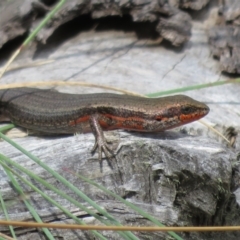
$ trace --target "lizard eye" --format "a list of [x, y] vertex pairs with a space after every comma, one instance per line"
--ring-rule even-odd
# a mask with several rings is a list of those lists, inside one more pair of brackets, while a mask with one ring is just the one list
[[192, 112], [192, 108], [189, 106], [183, 106], [185, 107], [181, 107], [183, 108], [181, 109], [183, 114], [188, 114]]

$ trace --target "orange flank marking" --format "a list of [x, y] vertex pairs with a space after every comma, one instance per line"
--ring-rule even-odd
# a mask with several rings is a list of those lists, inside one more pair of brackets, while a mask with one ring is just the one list
[[103, 120], [99, 120], [99, 123], [101, 127], [105, 129], [109, 129], [110, 126], [109, 126], [107, 122]]
[[73, 120], [69, 122], [70, 127], [71, 126], [74, 126], [80, 123], [81, 123], [89, 121], [90, 116], [83, 116], [83, 117], [76, 119], [78, 120]]
[[145, 121], [143, 118], [132, 116], [134, 117], [126, 117], [116, 116], [108, 114], [104, 114], [104, 118], [105, 117], [112, 120], [113, 121], [111, 125], [108, 125], [107, 121], [104, 121], [104, 119], [101, 119], [99, 122], [102, 127], [108, 130], [118, 129], [137, 130], [144, 130], [144, 126], [143, 128], [144, 122]]
[[190, 115], [181, 114], [180, 117], [181, 122], [190, 122], [195, 121], [201, 118], [203, 116], [196, 114], [188, 114]]

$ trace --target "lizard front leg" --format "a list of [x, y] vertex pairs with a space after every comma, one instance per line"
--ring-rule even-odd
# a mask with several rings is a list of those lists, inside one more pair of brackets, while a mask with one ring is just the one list
[[98, 158], [101, 164], [102, 160], [102, 153], [103, 151], [105, 155], [108, 160], [112, 158], [114, 156], [114, 152], [113, 151], [109, 145], [104, 135], [102, 128], [99, 123], [99, 115], [97, 114], [93, 114], [90, 118], [90, 125], [93, 133], [95, 137], [95, 142], [94, 146], [91, 151], [93, 154], [98, 148], [98, 154], [99, 154]]

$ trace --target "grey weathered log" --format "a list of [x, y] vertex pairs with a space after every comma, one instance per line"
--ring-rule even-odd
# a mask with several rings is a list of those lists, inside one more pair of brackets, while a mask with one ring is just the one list
[[196, 10], [200, 10], [207, 5], [210, 1], [211, 0], [179, 0], [179, 4], [181, 8], [191, 9]]
[[[105, 17], [118, 16], [120, 17], [128, 15], [132, 18], [133, 22], [137, 22], [141, 23], [150, 22], [159, 36], [170, 41], [174, 45], [178, 46], [189, 40], [191, 32], [191, 19], [188, 14], [162, 0], [143, 1], [139, 0], [129, 1], [122, 0], [109, 2], [104, 0], [100, 1], [96, 0], [72, 0], [66, 2], [63, 6], [53, 17], [41, 31], [37, 37], [39, 42], [46, 43], [47, 39], [52, 35], [54, 31], [65, 23], [78, 17], [87, 14], [91, 15], [92, 19], [97, 19]], [[22, 0], [13, 3], [8, 1], [5, 5], [0, 6], [0, 31], [1, 35], [0, 42], [0, 47], [9, 40], [21, 35], [34, 28], [43, 19], [39, 18], [35, 18], [41, 13], [47, 12], [51, 9], [39, 1], [29, 0], [28, 1]], [[150, 34], [149, 38], [153, 37]]]
[[226, 0], [222, 2], [222, 3], [219, 7], [219, 13], [224, 19], [226, 23], [229, 22], [233, 23], [233, 25], [239, 25], [240, 23], [240, 4], [238, 0]]
[[212, 51], [213, 55], [219, 59], [222, 71], [239, 74], [240, 72], [240, 43], [239, 45], [240, 39], [240, 1], [236, 0], [225, 0], [219, 7], [219, 16], [221, 24], [209, 29], [208, 33], [210, 46]]
[[229, 25], [227, 26], [217, 26], [213, 28], [211, 28], [208, 34], [209, 36], [209, 41], [213, 55], [219, 58], [222, 70], [231, 73], [240, 73], [240, 46], [239, 42], [240, 38], [240, 27], [238, 26]]
[[[231, 150], [204, 137], [190, 136], [172, 131], [156, 134], [131, 134], [119, 131], [116, 135], [110, 131], [107, 135], [113, 142], [115, 147], [119, 144], [116, 157], [112, 162], [112, 170], [104, 160], [103, 173], [101, 173], [97, 156], [91, 157], [89, 150], [95, 139], [90, 135], [78, 135], [73, 137], [55, 138], [47, 138], [27, 137], [14, 140], [20, 144], [68, 180], [90, 197], [96, 201], [123, 224], [144, 225], [149, 225], [150, 223], [133, 211], [96, 188], [91, 186], [77, 178], [72, 172], [86, 176], [94, 180], [140, 207], [162, 222], [167, 225], [180, 225], [184, 224], [197, 225], [221, 224], [221, 217], [226, 213], [226, 205], [231, 195], [230, 189], [232, 172], [231, 160], [233, 156]], [[84, 202], [45, 171], [6, 143], [1, 143], [1, 152], [57, 187], [80, 202]], [[9, 183], [4, 171], [1, 171], [1, 177], [0, 188], [4, 190], [2, 194], [6, 204], [11, 206], [9, 210], [10, 218], [17, 220], [32, 220], [31, 216], [20, 201]], [[57, 218], [61, 219], [65, 216], [29, 188], [25, 186], [25, 193], [30, 197], [31, 201], [44, 221], [52, 221]], [[68, 209], [84, 220], [90, 218], [78, 210], [65, 200], [64, 200], [41, 185], [41, 190], [55, 199]], [[112, 239], [119, 239], [118, 235], [112, 233]], [[44, 147], [47, 141], [52, 145], [48, 148]], [[1, 227], [1, 232], [5, 232], [9, 228]], [[140, 233], [139, 238], [144, 239], [144, 234]], [[72, 232], [71, 239], [77, 239]], [[16, 230], [17, 235], [24, 230]], [[17, 204], [10, 204], [14, 199]], [[155, 237], [163, 235], [155, 233]], [[90, 223], [96, 222], [93, 218]], [[0, 218], [4, 218], [2, 214]]]
[[[40, 3], [41, 2], [36, 2], [36, 0], [28, 0], [10, 1], [5, 1], [0, 3], [0, 48], [7, 42], [19, 36], [21, 36], [29, 31], [35, 19], [39, 12], [40, 11], [41, 12], [46, 11], [44, 5]], [[33, 4], [35, 2], [37, 3]]]
[[[235, 149], [228, 148], [225, 142], [213, 132], [197, 123], [193, 123], [181, 129], [188, 134], [172, 132], [158, 134], [141, 134], [116, 131], [108, 132], [107, 137], [112, 140], [113, 146], [117, 148], [117, 159], [113, 161], [113, 171], [104, 160], [102, 174], [98, 165], [97, 155], [91, 156], [90, 151], [95, 140], [92, 134], [53, 138], [26, 136], [18, 137], [10, 135], [17, 142], [36, 155], [99, 203], [126, 225], [151, 225], [151, 223], [117, 201], [78, 179], [75, 175], [67, 171], [66, 167], [74, 172], [81, 173], [103, 185], [136, 204], [170, 226], [175, 225], [185, 226], [218, 225], [238, 225], [240, 217], [238, 202], [239, 174], [237, 154], [240, 148], [238, 135]], [[148, 39], [137, 40], [134, 32], [113, 30], [101, 31], [82, 31], [73, 37], [66, 36], [65, 42], [55, 43], [53, 48], [46, 44], [45, 52], [31, 48], [27, 50], [36, 58], [48, 58], [56, 60], [45, 65], [9, 72], [2, 77], [2, 84], [40, 81], [45, 82], [60, 80], [65, 81], [83, 81], [97, 84], [114, 86], [143, 94], [215, 81], [219, 80], [220, 71], [218, 62], [213, 60], [209, 50], [206, 33], [209, 27], [215, 24], [206, 13], [204, 21], [193, 20], [192, 38], [183, 48], [177, 50]], [[221, 131], [232, 125], [239, 133], [239, 85], [228, 85], [184, 93], [208, 104], [211, 110], [203, 120]], [[9, 183], [5, 172], [0, 169], [0, 185], [4, 199], [9, 204], [10, 218], [16, 220], [31, 219], [31, 216]], [[5, 142], [0, 142], [1, 152], [12, 158], [52, 183], [71, 196], [76, 197], [70, 191], [43, 170]], [[70, 219], [25, 186], [25, 191], [44, 221], [57, 222], [70, 222]], [[186, 239], [239, 239], [239, 233], [231, 233], [179, 234]], [[98, 222], [61, 198], [41, 186], [43, 190], [89, 224], [98, 224]], [[51, 230], [55, 237], [66, 239], [91, 239], [92, 235], [79, 231]], [[107, 90], [67, 86], [56, 88], [63, 92], [78, 93], [102, 92]], [[23, 232], [20, 239], [37, 239], [44, 238], [39, 231], [18, 228], [17, 233]], [[140, 233], [140, 239], [166, 239], [166, 234], [154, 233]], [[119, 235], [104, 231], [104, 235], [109, 239], [120, 239]], [[32, 60], [23, 55], [17, 61], [19, 65]], [[4, 228], [4, 234], [9, 232]], [[220, 79], [227, 79], [223, 75]], [[77, 201], [83, 201], [77, 197]]]

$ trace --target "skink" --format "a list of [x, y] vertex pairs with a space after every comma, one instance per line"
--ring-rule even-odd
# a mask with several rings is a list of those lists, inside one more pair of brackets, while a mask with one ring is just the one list
[[47, 134], [68, 134], [92, 132], [95, 136], [95, 144], [92, 151], [93, 153], [98, 148], [99, 160], [102, 161], [102, 152], [104, 152], [107, 158], [112, 158], [113, 152], [104, 136], [103, 130], [123, 129], [127, 130], [143, 132], [159, 132], [189, 123], [204, 117], [209, 111], [208, 106], [189, 97], [182, 95], [178, 95], [154, 99], [125, 95], [103, 93], [91, 94], [69, 94], [52, 91], [33, 88], [13, 88], [15, 89], [0, 90], [0, 112], [2, 120], [9, 120], [15, 124], [27, 129]]

